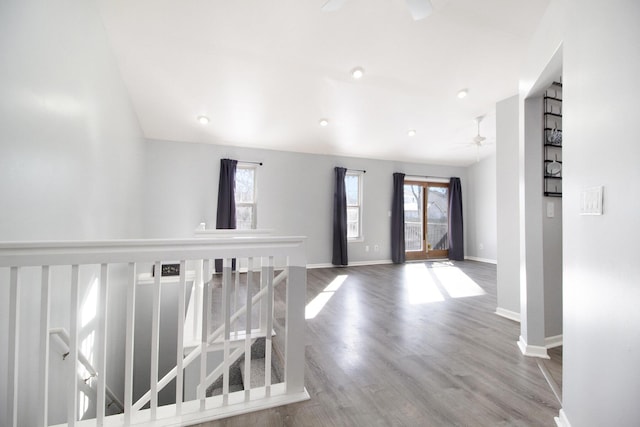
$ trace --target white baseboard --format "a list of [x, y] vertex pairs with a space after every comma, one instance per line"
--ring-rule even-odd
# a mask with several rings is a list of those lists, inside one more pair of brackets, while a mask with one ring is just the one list
[[547, 347], [528, 345], [521, 335], [517, 343], [523, 355], [531, 357], [535, 357], [547, 359], [551, 359], [550, 358], [547, 353]]
[[554, 419], [556, 423], [557, 427], [571, 427], [571, 425], [563, 409], [560, 409], [559, 414], [559, 416], [554, 418]]
[[[379, 260], [357, 261], [349, 262], [348, 267], [357, 266], [380, 265], [387, 264], [391, 264], [393, 260]], [[320, 263], [316, 264], [307, 264], [307, 269], [330, 268], [337, 267], [330, 263]]]
[[545, 345], [547, 349], [558, 347], [563, 345], [563, 335], [561, 334], [559, 335], [553, 336], [545, 338]]
[[388, 259], [389, 260], [381, 260], [361, 261], [357, 261], [351, 262], [350, 261], [349, 266], [361, 266], [374, 265], [393, 264], [392, 260]]
[[493, 264], [497, 264], [497, 260], [484, 258], [472, 256], [465, 256], [465, 260], [469, 260], [487, 263]]
[[520, 313], [508, 310], [498, 307], [497, 306], [495, 313], [496, 314], [500, 316], [516, 322], [520, 322]]

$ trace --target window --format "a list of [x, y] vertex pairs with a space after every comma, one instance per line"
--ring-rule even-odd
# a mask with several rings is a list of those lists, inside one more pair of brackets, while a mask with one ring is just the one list
[[256, 184], [256, 167], [251, 165], [244, 165], [238, 164], [236, 171], [235, 186], [236, 222], [236, 229], [255, 229], [257, 222]]
[[345, 178], [345, 182], [347, 205], [347, 238], [350, 240], [362, 239], [362, 172], [347, 172]]

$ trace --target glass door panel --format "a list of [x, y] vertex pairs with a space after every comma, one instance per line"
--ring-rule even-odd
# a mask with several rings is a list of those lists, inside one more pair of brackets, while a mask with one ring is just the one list
[[409, 259], [416, 259], [426, 254], [424, 240], [424, 189], [422, 185], [404, 184], [404, 191], [405, 239], [405, 250]]
[[448, 184], [429, 183], [427, 189], [427, 245], [428, 257], [448, 257], [448, 211], [449, 191]]

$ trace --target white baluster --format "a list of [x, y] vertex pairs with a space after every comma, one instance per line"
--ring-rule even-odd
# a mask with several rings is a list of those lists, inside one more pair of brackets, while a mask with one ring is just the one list
[[96, 416], [98, 426], [102, 427], [104, 423], [106, 399], [106, 362], [107, 340], [107, 317], [108, 295], [108, 264], [101, 264], [100, 285], [99, 291], [98, 314], [98, 326], [96, 344], [97, 355], [96, 359], [97, 381]]
[[245, 374], [244, 378], [245, 398], [245, 402], [250, 401], [251, 389], [250, 383], [251, 379], [251, 334], [252, 312], [252, 292], [254, 285], [254, 258], [249, 258], [248, 261], [247, 284], [246, 291], [246, 299], [245, 303], [246, 305], [245, 316], [246, 320], [245, 331]]
[[224, 323], [223, 365], [223, 405], [228, 405], [229, 381], [229, 364], [230, 342], [230, 298], [232, 282], [232, 260], [227, 258], [223, 259], [222, 302], [222, 315]]
[[152, 307], [151, 345], [151, 354], [150, 389], [151, 393], [150, 400], [150, 410], [151, 420], [155, 420], [157, 417], [158, 395], [158, 376], [159, 354], [159, 324], [160, 312], [161, 290], [161, 280], [162, 274], [161, 261], [155, 262], [155, 272]]
[[271, 397], [271, 370], [272, 366], [271, 362], [272, 350], [273, 311], [273, 277], [274, 271], [273, 264], [274, 258], [270, 257], [265, 259], [266, 263], [266, 267], [263, 267], [263, 275], [266, 282], [267, 293], [266, 298], [266, 330], [267, 332], [265, 336], [265, 392], [266, 397]]
[[204, 411], [206, 402], [206, 387], [207, 367], [208, 345], [208, 333], [211, 303], [210, 298], [210, 283], [211, 279], [210, 260], [206, 259], [203, 263], [203, 296], [201, 336], [200, 373], [200, 396], [198, 396], [200, 400], [200, 411]]
[[10, 267], [10, 288], [9, 311], [9, 341], [7, 383], [7, 420], [10, 426], [17, 427], [18, 407], [18, 373], [20, 356], [19, 349], [19, 334], [18, 332], [20, 324], [19, 320], [20, 310], [19, 311], [20, 297], [19, 280], [20, 272], [18, 267]]
[[41, 271], [41, 290], [40, 313], [40, 335], [39, 374], [40, 380], [38, 394], [38, 399], [40, 411], [38, 421], [40, 425], [44, 427], [48, 425], [48, 381], [49, 377], [48, 373], [49, 359], [49, 330], [50, 308], [50, 266], [42, 266]]
[[126, 336], [125, 349], [125, 386], [124, 395], [125, 397], [124, 422], [127, 427], [131, 424], [132, 411], [133, 387], [134, 330], [135, 322], [135, 309], [136, 287], [136, 263], [129, 263], [128, 274], [127, 314]]
[[[233, 296], [233, 303], [231, 313], [235, 313], [237, 311], [238, 299], [240, 283], [240, 273], [239, 269], [240, 261], [239, 259], [237, 262], [237, 268], [234, 276], [235, 280], [235, 288]], [[232, 329], [235, 334], [236, 340], [238, 337], [237, 319], [232, 322]]]
[[[176, 369], [176, 415], [180, 416], [182, 412], [183, 390], [183, 383], [184, 373], [183, 369], [184, 357], [184, 335], [185, 313], [186, 285], [186, 263], [183, 259], [180, 263], [180, 274], [178, 294], [178, 317], [177, 340]], [[196, 291], [194, 288], [192, 292]]]
[[69, 426], [75, 426], [77, 418], [78, 388], [78, 329], [79, 281], [79, 265], [75, 264], [71, 266], [70, 314], [70, 328], [69, 333], [70, 337], [68, 361], [69, 365], [68, 371], [67, 420]]

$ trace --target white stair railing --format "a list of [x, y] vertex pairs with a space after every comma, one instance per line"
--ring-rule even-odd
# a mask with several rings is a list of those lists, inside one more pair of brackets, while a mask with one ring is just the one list
[[[0, 310], [8, 311], [8, 356], [2, 370], [7, 371], [6, 394], [6, 413], [0, 416], [1, 424], [15, 427], [19, 425], [48, 426], [49, 336], [52, 320], [67, 317], [68, 330], [69, 366], [65, 376], [75, 378], [86, 359], [81, 352], [85, 330], [83, 312], [87, 290], [87, 271], [93, 271], [98, 288], [93, 354], [97, 400], [95, 415], [85, 416], [78, 411], [79, 382], [66, 380], [67, 413], [65, 425], [134, 425], [175, 426], [206, 421], [308, 399], [304, 384], [304, 312], [306, 288], [305, 238], [294, 237], [253, 236], [238, 238], [203, 238], [183, 240], [142, 240], [83, 242], [0, 243], [0, 287], [8, 288], [9, 301], [0, 302]], [[229, 367], [239, 356], [243, 346], [237, 346], [237, 322], [245, 318], [244, 352], [249, 354], [253, 338], [252, 315], [259, 309], [259, 329], [265, 333], [273, 327], [274, 286], [287, 276], [284, 303], [284, 382], [270, 385], [270, 371], [265, 378], [264, 387], [229, 393]], [[162, 279], [159, 273], [155, 276], [151, 301], [137, 301], [151, 306], [150, 334], [136, 337], [136, 305], [137, 271], [155, 266], [155, 272], [161, 271], [162, 263], [180, 264], [177, 305], [177, 337], [174, 369], [159, 380], [161, 299]], [[210, 277], [214, 259], [223, 259], [221, 312], [222, 324], [212, 332], [207, 332], [215, 326], [209, 304], [203, 304], [201, 325], [202, 343], [185, 356], [185, 300], [187, 288], [185, 274], [188, 265], [203, 265], [202, 277]], [[209, 365], [206, 355], [216, 346], [222, 346], [223, 359], [221, 372], [224, 377], [222, 396], [207, 397], [202, 390], [194, 401], [182, 397], [187, 367], [195, 360], [200, 359], [198, 387], [204, 391], [220, 369]], [[106, 331], [113, 320], [109, 318], [112, 304], [122, 306], [127, 323], [120, 335], [124, 337], [124, 369], [120, 372], [107, 372], [110, 342]], [[151, 348], [146, 371], [150, 378], [148, 399], [134, 401], [135, 342], [140, 339], [151, 340]], [[239, 281], [232, 281], [231, 259], [242, 259], [244, 265], [248, 265], [246, 298], [237, 309]], [[38, 373], [38, 392], [20, 384], [26, 368], [20, 366], [21, 357], [27, 354], [38, 354], [36, 365], [28, 368]], [[33, 281], [39, 283], [40, 319], [29, 323], [20, 316], [21, 306], [32, 302]], [[175, 378], [175, 403], [160, 406], [157, 394]], [[123, 414], [105, 415], [105, 407], [111, 397], [122, 398]], [[106, 380], [111, 375], [124, 376], [124, 387], [107, 389]], [[21, 333], [40, 336], [35, 348], [30, 348], [19, 340]], [[126, 299], [111, 301], [111, 287], [126, 290]], [[274, 280], [274, 262], [281, 259], [285, 273]], [[69, 295], [68, 308], [59, 307], [60, 299], [51, 295]], [[203, 287], [205, 303], [214, 291], [210, 282]], [[126, 278], [111, 273], [123, 269], [114, 265], [126, 266]], [[271, 334], [266, 334], [268, 358], [272, 350]], [[252, 283], [257, 268], [261, 279]], [[245, 357], [245, 368], [250, 368], [249, 360]], [[148, 403], [148, 409], [140, 409]]]
[[[68, 332], [63, 328], [53, 328], [48, 331], [51, 336], [57, 336], [66, 351], [63, 355], [63, 360], [69, 355], [70, 349], [69, 347], [70, 343], [70, 338]], [[98, 372], [84, 354], [79, 350], [78, 357], [79, 361], [89, 374], [89, 378], [84, 378], [82, 379], [86, 384], [90, 379], [98, 377]], [[114, 404], [118, 407], [120, 411], [124, 410], [124, 405], [121, 401], [105, 383], [105, 391], [107, 396], [111, 401]], [[108, 407], [111, 404], [107, 404]]]
[[[210, 386], [223, 372], [223, 363], [220, 363], [206, 378], [204, 382], [198, 385], [198, 394], [202, 390]], [[186, 368], [201, 355], [203, 347], [200, 343], [183, 360], [182, 367]], [[158, 381], [158, 392], [168, 385], [176, 376], [178, 369], [177, 365]], [[208, 336], [207, 345], [208, 348], [212, 347], [212, 344], [220, 342], [219, 339], [225, 330], [225, 325], [222, 325]], [[268, 288], [264, 288], [251, 297], [249, 307], [253, 307], [259, 302], [268, 296]], [[140, 409], [149, 402], [151, 394], [151, 390], [143, 395], [133, 406], [134, 411]], [[229, 322], [233, 325], [241, 316], [247, 313], [247, 305], [244, 305], [229, 317]], [[274, 287], [283, 282], [288, 275], [285, 269], [272, 281]], [[226, 359], [229, 364], [233, 364], [243, 353], [244, 349], [241, 351], [235, 351]], [[264, 336], [264, 334], [255, 334], [251, 330], [245, 334], [245, 338], [249, 337], [252, 344], [255, 337], [259, 336]]]

